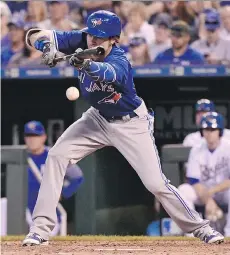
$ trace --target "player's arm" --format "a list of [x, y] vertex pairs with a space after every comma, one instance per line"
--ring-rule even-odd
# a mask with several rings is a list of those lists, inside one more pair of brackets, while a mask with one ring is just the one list
[[85, 39], [85, 37], [81, 31], [73, 30], [75, 31], [66, 32], [50, 30], [36, 29], [31, 29], [27, 32], [26, 37], [26, 41], [27, 45], [31, 46], [44, 53], [43, 54], [42, 57], [44, 64], [48, 65], [51, 67], [55, 65], [53, 61], [55, 57], [56, 57], [58, 52], [61, 52], [65, 54], [70, 54], [74, 52], [76, 48], [80, 46], [84, 48], [86, 44]]
[[130, 68], [130, 66], [128, 62], [125, 58], [114, 59], [110, 62], [99, 62], [93, 61], [89, 59], [83, 60], [81, 60], [73, 56], [70, 60], [70, 65], [74, 66], [89, 76], [95, 81], [104, 82], [112, 82], [117, 84], [118, 85], [125, 84], [127, 79], [128, 79], [128, 75]]
[[[222, 192], [228, 189], [230, 189], [230, 158], [228, 159], [229, 173], [229, 179], [224, 180], [223, 182], [217, 185], [216, 185], [209, 189], [209, 194], [212, 196], [217, 193], [220, 192]], [[229, 150], [229, 147], [225, 148], [228, 150]]]
[[212, 196], [217, 193], [222, 192], [230, 188], [230, 180], [226, 180], [221, 183], [217, 185], [216, 185], [213, 187], [209, 189], [209, 194]]
[[78, 165], [69, 165], [67, 169], [66, 174], [64, 180], [62, 191], [62, 197], [67, 198], [71, 197], [76, 191], [83, 181], [84, 179], [82, 171]]
[[27, 32], [26, 37], [26, 41], [27, 45], [35, 47], [38, 50], [43, 51], [43, 47], [44, 47], [46, 43], [50, 43], [54, 46], [56, 50], [67, 54], [75, 53], [74, 52], [79, 45], [81, 43], [85, 44], [85, 36], [80, 30], [76, 30], [67, 32], [61, 31], [47, 30], [36, 28], [35, 29], [31, 29]]

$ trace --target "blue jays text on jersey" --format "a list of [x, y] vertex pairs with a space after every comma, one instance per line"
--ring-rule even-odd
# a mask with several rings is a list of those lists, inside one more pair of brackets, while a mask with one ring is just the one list
[[[35, 174], [33, 169], [29, 166], [28, 169], [28, 208], [31, 213], [33, 212], [36, 202], [40, 186], [40, 182]], [[62, 192], [62, 197], [66, 198], [70, 197], [76, 190], [78, 186], [82, 183], [83, 179], [83, 176], [77, 176], [74, 172], [75, 170], [72, 171], [70, 166], [69, 170], [68, 168], [66, 174], [64, 181]], [[43, 167], [47, 158], [49, 149], [47, 146], [42, 154], [36, 155], [29, 153], [28, 152], [28, 157], [32, 159], [40, 173], [43, 174]], [[57, 214], [59, 222], [60, 222], [60, 214], [58, 210], [57, 209]]]
[[[131, 65], [127, 59], [123, 50], [114, 45], [110, 53], [105, 58], [103, 62], [92, 62], [88, 69], [79, 71], [80, 87], [83, 97], [94, 107], [100, 111], [103, 115], [108, 117], [117, 116], [123, 116], [129, 114], [139, 107], [142, 101], [137, 95], [133, 80], [132, 69]], [[87, 47], [85, 34], [80, 31], [63, 32], [57, 31], [53, 32], [57, 50], [66, 54], [74, 53], [77, 48], [87, 49]]]

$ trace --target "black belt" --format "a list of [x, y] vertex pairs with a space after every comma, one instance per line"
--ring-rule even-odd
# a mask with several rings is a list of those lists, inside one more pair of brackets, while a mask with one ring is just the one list
[[131, 113], [124, 116], [107, 116], [103, 115], [99, 110], [100, 115], [102, 116], [109, 122], [117, 120], [121, 120], [126, 121], [130, 120], [130, 119], [135, 117], [138, 115], [134, 112], [131, 112]]

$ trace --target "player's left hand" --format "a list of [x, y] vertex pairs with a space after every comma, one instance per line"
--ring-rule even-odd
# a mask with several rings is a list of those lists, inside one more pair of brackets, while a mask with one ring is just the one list
[[48, 43], [44, 46], [43, 50], [42, 59], [42, 63], [49, 66], [49, 67], [53, 67], [57, 64], [55, 62], [54, 64], [54, 59], [56, 55], [57, 51], [53, 44], [49, 43]]

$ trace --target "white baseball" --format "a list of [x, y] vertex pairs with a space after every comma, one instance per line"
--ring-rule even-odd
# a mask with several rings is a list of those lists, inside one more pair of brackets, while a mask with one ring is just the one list
[[71, 101], [73, 101], [79, 98], [79, 90], [75, 87], [69, 87], [66, 91], [66, 97]]

